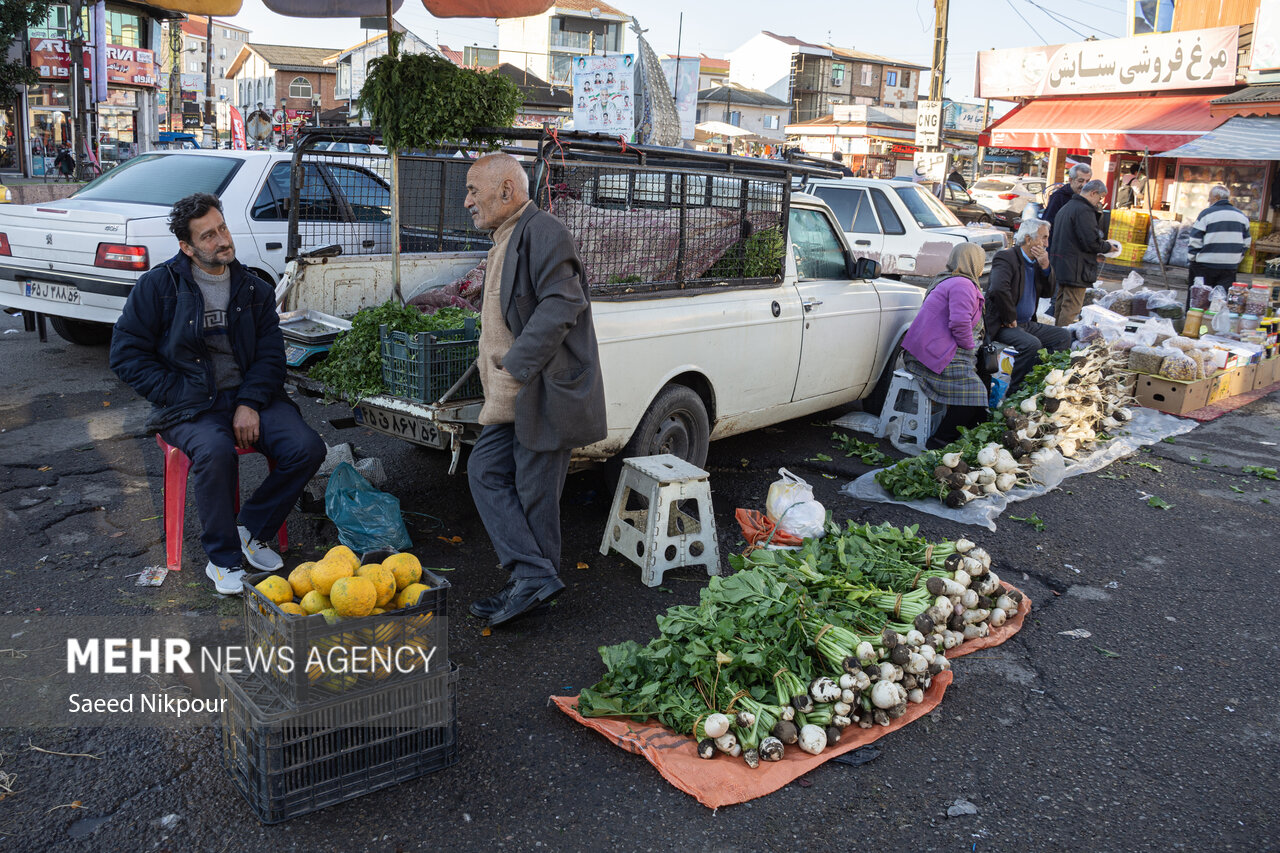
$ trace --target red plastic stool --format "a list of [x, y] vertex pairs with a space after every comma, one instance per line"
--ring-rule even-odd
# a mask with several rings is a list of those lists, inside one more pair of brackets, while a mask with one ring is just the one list
[[[181, 571], [187, 483], [191, 461], [180, 449], [166, 443], [158, 433], [155, 440], [164, 454], [164, 523], [168, 571]], [[277, 536], [281, 552], [287, 551], [287, 522], [280, 527]], [[237, 455], [259, 453], [256, 449], [237, 448]], [[234, 508], [238, 512], [240, 503], [238, 477]], [[268, 469], [275, 470], [276, 462], [267, 456]]]

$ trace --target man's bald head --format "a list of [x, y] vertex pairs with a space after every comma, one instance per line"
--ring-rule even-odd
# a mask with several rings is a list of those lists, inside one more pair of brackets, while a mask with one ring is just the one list
[[495, 153], [478, 158], [468, 171], [466, 184], [467, 194], [464, 203], [479, 230], [492, 231], [516, 213], [529, 199], [528, 177], [520, 163], [515, 157], [505, 153]]

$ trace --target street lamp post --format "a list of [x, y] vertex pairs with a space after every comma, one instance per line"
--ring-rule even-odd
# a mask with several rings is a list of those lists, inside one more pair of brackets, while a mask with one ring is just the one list
[[322, 100], [321, 95], [317, 93], [313, 93], [312, 98], [312, 126], [319, 126], [319, 114]]
[[286, 149], [288, 146], [288, 136], [289, 124], [287, 110], [287, 99], [282, 98], [280, 103], [281, 123], [281, 139]]

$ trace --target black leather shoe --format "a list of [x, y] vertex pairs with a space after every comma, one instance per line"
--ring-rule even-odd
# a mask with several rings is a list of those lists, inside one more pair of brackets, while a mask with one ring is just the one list
[[529, 612], [542, 605], [548, 603], [566, 587], [558, 577], [545, 578], [523, 579], [513, 580], [503, 592], [505, 600], [501, 608], [490, 616], [489, 626], [496, 626]]
[[507, 585], [495, 595], [472, 602], [469, 607], [470, 613], [477, 617], [487, 620], [505, 604], [507, 591], [511, 584]]

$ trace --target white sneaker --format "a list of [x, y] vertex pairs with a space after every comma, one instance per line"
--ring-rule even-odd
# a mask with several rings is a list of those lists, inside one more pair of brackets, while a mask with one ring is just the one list
[[235, 595], [242, 593], [242, 582], [245, 572], [238, 568], [222, 568], [209, 561], [206, 567], [206, 574], [214, 583], [216, 591], [225, 595]]
[[249, 563], [256, 568], [268, 572], [276, 572], [283, 567], [282, 558], [265, 544], [259, 540], [251, 538], [247, 528], [238, 525], [238, 531], [242, 547], [242, 551]]

